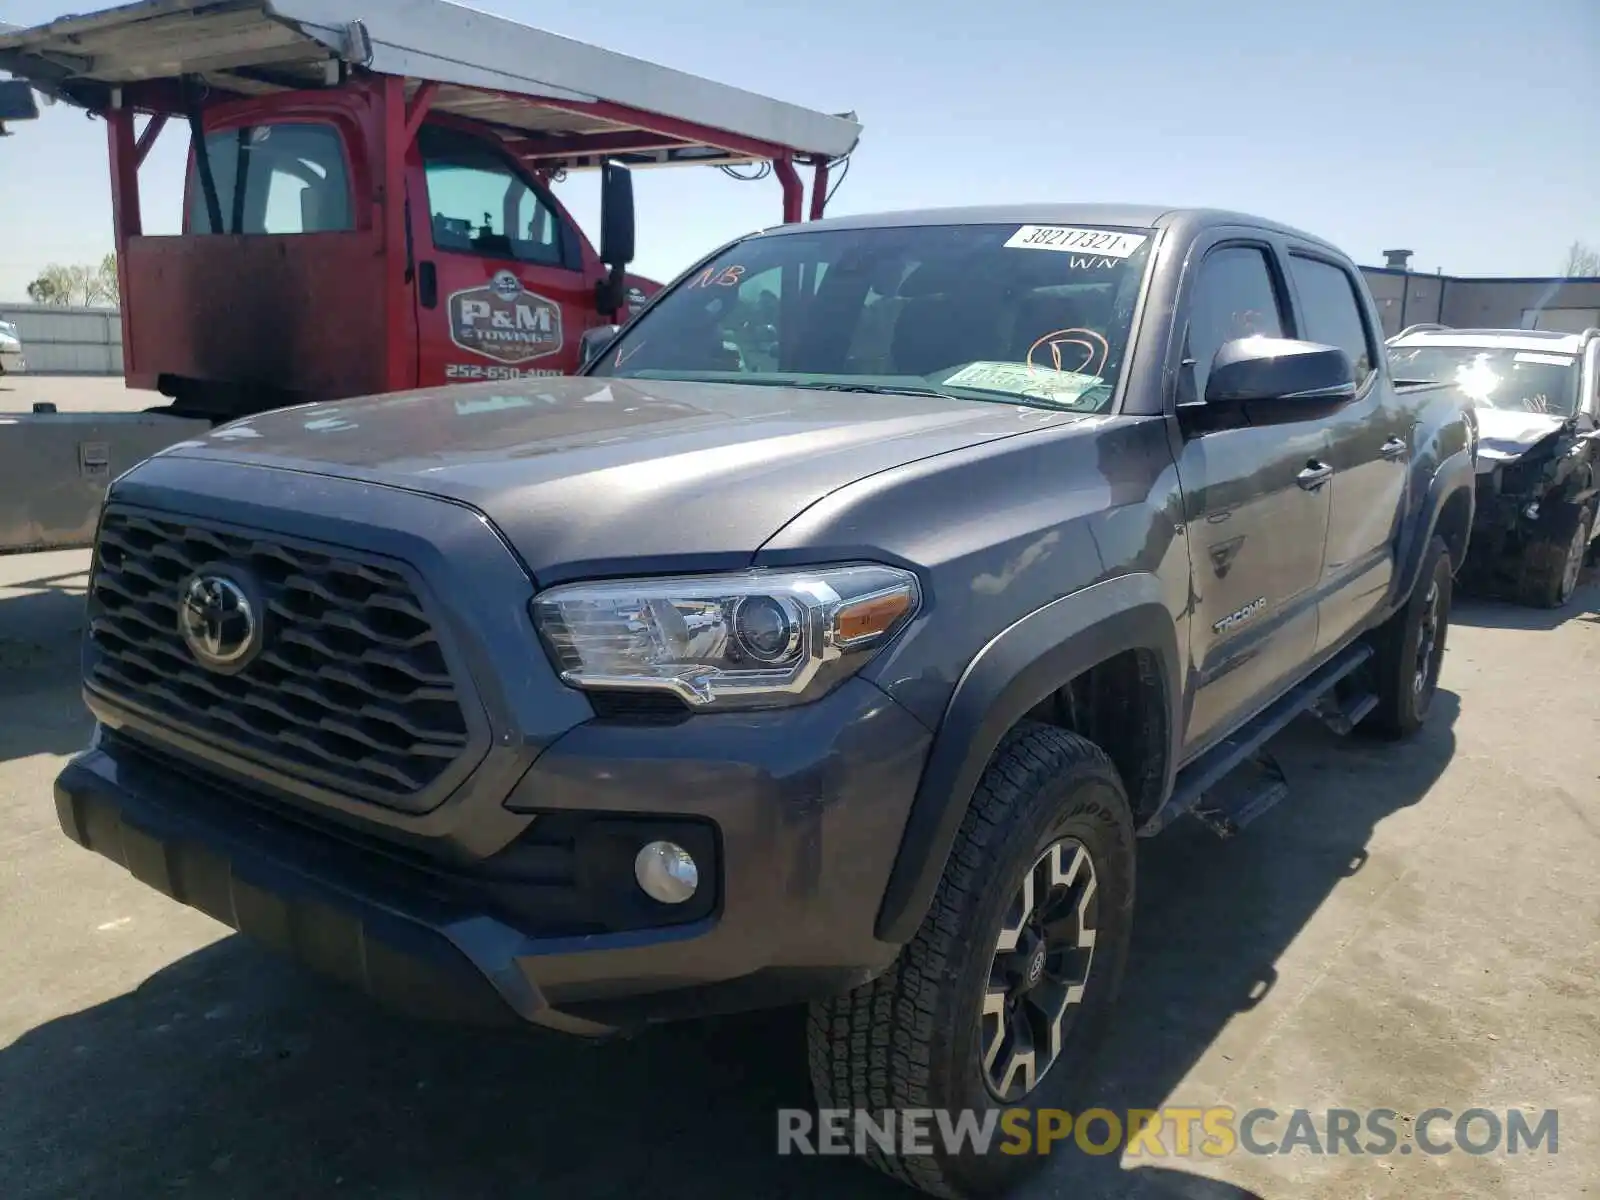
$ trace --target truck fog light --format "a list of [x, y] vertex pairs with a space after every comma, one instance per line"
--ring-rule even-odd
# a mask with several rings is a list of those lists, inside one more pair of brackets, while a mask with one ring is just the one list
[[693, 858], [685, 849], [670, 841], [659, 840], [645, 844], [636, 856], [634, 867], [636, 879], [642, 890], [653, 899], [666, 904], [675, 904], [687, 901], [694, 895], [698, 885], [698, 868]]

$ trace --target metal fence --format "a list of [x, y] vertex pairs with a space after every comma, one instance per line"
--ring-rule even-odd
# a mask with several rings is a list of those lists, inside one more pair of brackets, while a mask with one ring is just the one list
[[122, 333], [119, 309], [111, 308], [73, 308], [45, 305], [0, 303], [0, 318], [16, 324], [30, 373], [108, 376], [120, 376], [123, 371]]

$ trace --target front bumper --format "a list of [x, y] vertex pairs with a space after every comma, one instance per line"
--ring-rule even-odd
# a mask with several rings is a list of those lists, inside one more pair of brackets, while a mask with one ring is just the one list
[[25, 358], [20, 347], [10, 348], [0, 346], [0, 375], [18, 375], [26, 373], [27, 369]]
[[[815, 705], [772, 713], [701, 715], [673, 724], [598, 719], [572, 729], [542, 753], [505, 802], [506, 811], [534, 812], [530, 833], [583, 815], [648, 841], [653, 821], [713, 831], [700, 845], [713, 863], [702, 886], [716, 888], [703, 912], [685, 923], [662, 923], [638, 907], [596, 908], [635, 886], [581, 851], [563, 867], [544, 849], [532, 876], [505, 869], [506, 857], [449, 865], [331, 824], [312, 823], [303, 811], [240, 793], [239, 785], [163, 758], [110, 731], [64, 768], [56, 783], [58, 818], [68, 837], [127, 868], [141, 882], [392, 1006], [413, 1014], [473, 1023], [524, 1023], [596, 1037], [654, 1021], [798, 1001], [846, 990], [888, 966], [897, 948], [876, 940], [871, 931], [930, 739], [924, 727], [867, 682], [853, 679]], [[587, 871], [594, 885], [582, 903], [571, 900]]]
[[1548, 510], [1560, 505], [1559, 491], [1541, 463], [1524, 463], [1513, 461], [1477, 474], [1475, 505], [1471, 544], [1480, 568], [1491, 569], [1500, 558], [1519, 559], [1528, 541], [1538, 535]]

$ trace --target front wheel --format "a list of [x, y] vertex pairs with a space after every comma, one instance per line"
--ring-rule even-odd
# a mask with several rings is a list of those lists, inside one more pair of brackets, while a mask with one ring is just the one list
[[1589, 505], [1558, 512], [1540, 538], [1527, 547], [1522, 567], [1520, 599], [1533, 606], [1552, 609], [1564, 607], [1576, 591], [1588, 551], [1594, 515]]
[[1002, 1195], [1047, 1160], [1040, 1154], [1002, 1154], [998, 1118], [1007, 1109], [1068, 1108], [1073, 1087], [1104, 1032], [1125, 966], [1134, 894], [1134, 825], [1122, 781], [1102, 750], [1080, 737], [1053, 727], [1028, 723], [1013, 731], [998, 749], [973, 796], [928, 914], [889, 972], [844, 996], [813, 1005], [809, 1025], [811, 1072], [819, 1108], [863, 1112], [876, 1122], [912, 1109], [945, 1110], [952, 1126], [968, 1112], [998, 1128], [986, 1152], [943, 1144], [935, 1122], [931, 1153], [892, 1153], [869, 1139], [862, 1143], [866, 1160], [888, 1174], [929, 1194], [950, 1198]]

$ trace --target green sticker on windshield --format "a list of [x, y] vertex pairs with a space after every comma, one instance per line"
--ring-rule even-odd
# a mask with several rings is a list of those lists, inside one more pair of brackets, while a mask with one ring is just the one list
[[1060, 403], [1071, 403], [1091, 388], [1102, 382], [1099, 377], [1012, 362], [973, 362], [941, 381], [946, 385], [970, 387], [1009, 393], [1024, 397], [1045, 399]]
[[495, 395], [480, 399], [454, 399], [454, 406], [458, 414], [465, 416], [508, 409], [532, 406], [534, 402], [526, 396], [506, 395]]

